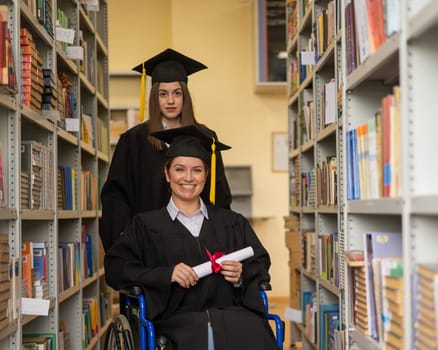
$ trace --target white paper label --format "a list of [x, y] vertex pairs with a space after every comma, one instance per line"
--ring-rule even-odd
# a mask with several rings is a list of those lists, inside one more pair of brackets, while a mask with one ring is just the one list
[[315, 53], [312, 51], [302, 51], [301, 54], [301, 65], [314, 65], [315, 63]]
[[80, 128], [79, 118], [65, 118], [65, 121], [66, 131], [77, 132], [79, 132]]
[[56, 27], [56, 40], [61, 42], [65, 42], [69, 44], [73, 44], [75, 35], [75, 30], [61, 27]]
[[66, 51], [67, 57], [74, 60], [76, 59], [83, 60], [84, 56], [84, 51], [83, 47], [79, 46], [69, 46]]

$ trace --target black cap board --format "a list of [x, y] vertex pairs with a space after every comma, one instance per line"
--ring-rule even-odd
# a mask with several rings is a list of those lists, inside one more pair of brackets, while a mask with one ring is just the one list
[[152, 76], [152, 83], [159, 82], [169, 82], [180, 81], [187, 82], [188, 76], [199, 71], [208, 68], [205, 65], [172, 49], [169, 48], [156, 55], [133, 68], [133, 70], [142, 73], [143, 71], [143, 64], [146, 71], [146, 75]]
[[215, 151], [229, 150], [231, 147], [222, 143], [215, 139], [214, 134], [205, 127], [196, 125], [190, 125], [182, 127], [167, 129], [151, 133], [151, 135], [170, 145], [165, 155], [169, 158], [179, 156], [184, 156], [200, 158], [209, 164], [212, 153], [212, 145], [215, 144]]

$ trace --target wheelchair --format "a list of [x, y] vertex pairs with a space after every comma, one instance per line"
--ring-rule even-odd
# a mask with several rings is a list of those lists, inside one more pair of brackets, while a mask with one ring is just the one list
[[[146, 318], [147, 308], [145, 298], [140, 287], [136, 286], [126, 290], [122, 290], [119, 292], [126, 294], [126, 299], [127, 317], [120, 315], [111, 324], [106, 333], [104, 347], [105, 350], [166, 350], [167, 339], [163, 337], [157, 337], [153, 323]], [[269, 306], [266, 291], [271, 290], [270, 284], [265, 282], [260, 285], [260, 293], [265, 309], [265, 317], [275, 322], [275, 338], [278, 348], [283, 350], [284, 334], [285, 325], [280, 316], [269, 312]], [[129, 323], [128, 319], [132, 321], [133, 325]]]

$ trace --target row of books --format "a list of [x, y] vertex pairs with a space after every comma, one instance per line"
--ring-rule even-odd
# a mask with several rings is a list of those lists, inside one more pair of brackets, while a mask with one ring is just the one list
[[22, 350], [56, 350], [56, 333], [23, 333], [22, 338]]
[[47, 0], [24, 0], [24, 4], [29, 10], [36, 18], [39, 23], [41, 23], [51, 37], [54, 37], [54, 30], [52, 18], [52, 5], [51, 1]]
[[6, 207], [8, 202], [7, 199], [7, 194], [6, 181], [4, 168], [3, 155], [3, 148], [1, 142], [0, 143], [0, 208], [2, 208]]
[[330, 45], [334, 42], [336, 28], [335, 19], [335, 1], [330, 1], [327, 5], [327, 9], [322, 11], [316, 16], [316, 20], [315, 22], [316, 28], [314, 29], [316, 33], [316, 57], [321, 57]]
[[[67, 210], [77, 210], [78, 208], [76, 200], [78, 194], [76, 188], [76, 171], [74, 167], [68, 166], [58, 166], [57, 173], [57, 205], [58, 209]], [[84, 211], [89, 210], [97, 210], [100, 206], [98, 203], [98, 195], [102, 180], [96, 176], [92, 174], [92, 172], [88, 170], [82, 170], [80, 174], [80, 192], [81, 198], [80, 209]]]
[[315, 105], [313, 99], [313, 89], [303, 89], [301, 96], [301, 104], [300, 112], [301, 110], [300, 117], [300, 144], [303, 144], [310, 140], [314, 140], [315, 130]]
[[21, 144], [21, 191], [22, 197], [21, 201], [22, 208], [35, 209], [53, 209], [54, 207], [52, 195], [54, 190], [52, 173], [54, 160], [52, 150], [39, 142], [31, 140], [27, 141], [23, 140]]
[[76, 171], [74, 167], [63, 165], [58, 166], [57, 173], [57, 205], [58, 209], [67, 210], [77, 210], [76, 201]]
[[96, 142], [96, 146], [98, 150], [99, 151], [106, 155], [110, 155], [109, 148], [109, 132], [107, 124], [99, 118], [97, 118]]
[[438, 262], [419, 263], [416, 268], [413, 287], [414, 305], [413, 316], [414, 324], [413, 326], [414, 342], [416, 349], [422, 350], [438, 348]]
[[18, 265], [15, 272], [15, 264], [16, 258], [10, 261], [9, 256], [9, 236], [5, 233], [0, 233], [0, 331], [4, 328], [6, 328], [13, 319], [17, 318], [18, 313], [17, 306], [17, 295], [13, 292], [17, 289], [18, 275]]
[[316, 178], [317, 184], [316, 188], [317, 196], [317, 201], [318, 205], [329, 206], [337, 206], [337, 190], [338, 186], [337, 181], [337, 160], [336, 156], [330, 156], [325, 160], [324, 160], [319, 164], [317, 165], [316, 174]]
[[81, 140], [93, 147], [94, 147], [94, 133], [93, 118], [90, 114], [82, 113], [81, 120]]
[[8, 21], [9, 17], [9, 6], [1, 3], [0, 8], [0, 91], [9, 94], [15, 94], [17, 90], [15, 68], [14, 61], [11, 38]]
[[82, 61], [81, 60], [80, 70], [86, 77], [90, 83], [95, 84], [95, 72], [96, 66], [95, 68], [96, 57], [95, 46], [92, 37], [87, 36], [84, 32], [80, 32], [80, 46], [82, 46], [84, 53], [84, 57]]
[[301, 157], [295, 157], [292, 161], [291, 173], [290, 178], [290, 206], [293, 207], [297, 207], [301, 206], [302, 202], [301, 181], [300, 183], [301, 170], [300, 172]]
[[93, 258], [93, 235], [86, 232], [86, 228], [84, 224], [82, 227], [82, 234], [81, 241], [83, 252], [83, 269], [82, 274], [83, 278], [92, 277], [97, 270], [96, 262]]
[[38, 49], [31, 33], [24, 26], [20, 30], [21, 65], [21, 101], [23, 105], [28, 107], [37, 112], [41, 112], [41, 108], [43, 89], [43, 62], [42, 57]]
[[60, 320], [60, 324], [58, 333], [58, 346], [56, 343], [56, 333], [49, 332], [23, 333], [22, 338], [22, 350], [54, 350], [58, 349], [65, 350], [72, 350], [72, 348], [70, 332], [67, 331], [66, 324], [64, 320]]
[[317, 269], [317, 259], [316, 255], [317, 239], [316, 232], [309, 231], [303, 233], [302, 237], [303, 241], [303, 266], [304, 270], [311, 274], [315, 276], [318, 274]]
[[80, 246], [80, 242], [63, 242], [58, 244], [57, 257], [57, 266], [61, 268], [58, 269], [58, 292], [61, 292], [75, 286], [80, 282], [81, 274], [80, 265], [81, 257]]
[[26, 293], [22, 295], [24, 297], [46, 299], [49, 295], [48, 290], [47, 265], [48, 245], [46, 241], [22, 241], [22, 278], [24, 287], [23, 290]]
[[383, 45], [387, 39], [400, 30], [400, 4], [399, 0], [348, 0], [345, 5], [345, 22], [347, 74], [351, 73], [371, 55], [377, 51], [379, 47]]
[[350, 284], [351, 302], [350, 308], [353, 323], [362, 333], [371, 337], [379, 343], [394, 347], [403, 350], [403, 275], [402, 248], [402, 235], [398, 232], [368, 232], [364, 234], [364, 250], [346, 252], [345, 259], [347, 263]]
[[327, 235], [320, 235], [318, 239], [319, 250], [318, 252], [319, 270], [319, 274], [321, 278], [328, 281], [337, 287], [339, 287], [339, 271], [340, 263], [339, 265], [340, 252], [338, 232], [333, 232]]
[[388, 94], [382, 99], [381, 107], [371, 119], [354, 129], [348, 130], [346, 135], [347, 195], [347, 199], [351, 200], [360, 199], [369, 199], [385, 197], [397, 197], [401, 195], [401, 188], [400, 129], [400, 86], [393, 86], [393, 94]]
[[300, 183], [301, 187], [302, 201], [302, 206], [309, 207], [316, 207], [317, 201], [316, 171], [315, 167], [307, 172], [301, 174], [301, 181]]

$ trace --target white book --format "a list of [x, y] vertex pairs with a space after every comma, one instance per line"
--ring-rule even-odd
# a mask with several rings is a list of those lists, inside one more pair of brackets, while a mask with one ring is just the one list
[[379, 198], [379, 178], [377, 146], [376, 122], [376, 118], [371, 118], [368, 122], [368, 158], [369, 180], [369, 199], [375, 199]]
[[359, 59], [359, 64], [362, 64], [367, 58], [370, 54], [370, 45], [368, 23], [367, 0], [354, 0], [354, 9], [355, 25], [356, 43], [358, 47]]

